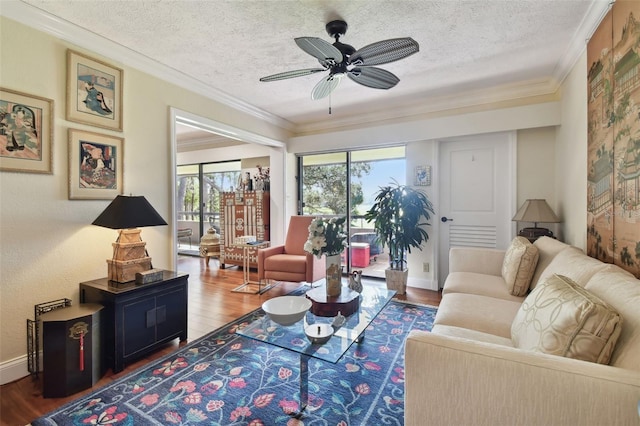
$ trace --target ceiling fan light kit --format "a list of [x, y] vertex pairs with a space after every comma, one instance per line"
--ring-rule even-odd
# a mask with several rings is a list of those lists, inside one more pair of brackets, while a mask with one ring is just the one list
[[345, 75], [355, 82], [366, 87], [378, 89], [389, 89], [393, 87], [400, 81], [398, 77], [386, 70], [373, 66], [393, 62], [407, 57], [419, 51], [419, 44], [410, 37], [384, 40], [370, 44], [358, 50], [347, 44], [340, 42], [339, 38], [346, 33], [348, 27], [346, 22], [341, 20], [335, 20], [326, 24], [326, 32], [336, 40], [332, 45], [325, 40], [315, 37], [303, 37], [295, 38], [295, 42], [303, 51], [317, 59], [322, 68], [310, 68], [283, 72], [260, 78], [261, 82], [268, 82], [304, 76], [324, 71], [329, 71], [329, 75], [320, 80], [312, 90], [312, 100], [321, 99], [331, 94]]

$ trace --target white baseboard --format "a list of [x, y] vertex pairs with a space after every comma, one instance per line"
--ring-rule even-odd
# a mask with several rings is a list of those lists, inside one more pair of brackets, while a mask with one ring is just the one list
[[14, 381], [29, 375], [28, 368], [28, 359], [26, 353], [25, 355], [0, 363], [0, 386]]
[[438, 291], [438, 286], [437, 281], [431, 279], [417, 278], [409, 278], [407, 282], [407, 286], [417, 288], [429, 290]]

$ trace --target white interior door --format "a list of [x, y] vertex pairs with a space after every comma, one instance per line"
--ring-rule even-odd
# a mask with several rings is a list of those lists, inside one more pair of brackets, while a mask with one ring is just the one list
[[438, 259], [438, 279], [441, 288], [448, 273], [448, 254], [451, 246], [467, 246], [497, 248], [506, 248], [511, 240], [513, 226], [511, 220], [516, 185], [515, 178], [515, 133], [507, 132], [452, 139], [441, 141], [439, 148], [440, 185], [439, 189], [440, 199], [440, 235]]

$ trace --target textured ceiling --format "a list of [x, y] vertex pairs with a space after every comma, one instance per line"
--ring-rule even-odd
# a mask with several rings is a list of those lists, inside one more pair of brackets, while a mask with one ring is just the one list
[[[383, 117], [436, 98], [450, 97], [492, 87], [536, 84], [555, 89], [564, 75], [584, 46], [585, 29], [595, 29], [594, 10], [606, 8], [606, 0], [575, 0], [383, 1], [323, 1], [233, 0], [198, 1], [140, 0], [123, 1], [23, 0], [28, 4], [115, 42], [251, 105], [292, 122], [293, 128], [331, 120], [345, 120], [366, 115]], [[345, 78], [331, 96], [332, 116], [328, 115], [329, 99], [311, 101], [310, 93], [323, 74], [266, 83], [259, 82], [259, 77], [289, 70], [316, 67], [318, 62], [298, 48], [294, 42], [294, 37], [313, 36], [332, 42], [325, 30], [325, 23], [336, 18], [345, 19], [350, 27], [341, 41], [359, 48], [379, 40], [401, 37], [412, 37], [421, 45], [418, 53], [400, 61], [380, 66], [398, 75], [401, 83], [389, 90], [379, 90], [362, 87]]]

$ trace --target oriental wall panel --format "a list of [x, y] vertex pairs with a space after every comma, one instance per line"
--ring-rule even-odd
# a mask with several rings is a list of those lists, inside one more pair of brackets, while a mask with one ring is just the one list
[[616, 264], [640, 277], [640, 1], [618, 0], [612, 7], [588, 43], [587, 49], [588, 77], [588, 128], [587, 227], [587, 254], [605, 262]]

